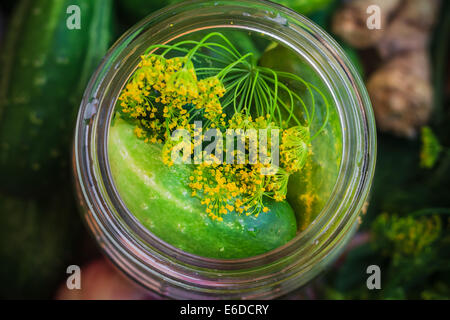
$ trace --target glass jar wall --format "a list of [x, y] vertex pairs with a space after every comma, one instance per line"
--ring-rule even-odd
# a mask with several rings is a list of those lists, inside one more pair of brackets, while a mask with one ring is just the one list
[[[376, 153], [375, 128], [370, 102], [361, 79], [343, 52], [332, 38], [307, 19], [283, 7], [264, 1], [193, 1], [166, 8], [146, 18], [121, 37], [111, 49], [94, 75], [86, 91], [79, 114], [74, 143], [74, 164], [75, 180], [84, 220], [104, 252], [125, 274], [145, 287], [163, 296], [174, 298], [273, 298], [283, 295], [308, 282], [333, 260], [354, 232], [361, 209], [367, 198], [374, 170]], [[175, 40], [216, 31], [228, 34], [245, 33], [262, 39], [268, 43], [273, 42], [295, 54], [304, 66], [299, 72], [308, 72], [329, 99], [336, 125], [328, 128], [336, 143], [323, 140], [322, 145], [330, 145], [317, 161], [322, 169], [312, 181], [320, 180], [323, 196], [307, 219], [298, 218], [299, 231], [293, 240], [282, 246], [260, 255], [237, 259], [216, 259], [199, 256], [184, 251], [157, 237], [129, 210], [116, 186], [110, 163], [108, 139], [118, 97], [138, 65], [143, 54], [151, 45], [171, 43]], [[303, 183], [289, 187], [288, 199], [296, 211], [307, 211], [302, 197], [305, 193]], [[283, 60], [284, 55], [282, 51], [279, 60]]]

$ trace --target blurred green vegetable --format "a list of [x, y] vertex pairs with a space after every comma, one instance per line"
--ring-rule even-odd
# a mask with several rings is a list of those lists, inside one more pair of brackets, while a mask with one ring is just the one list
[[[125, 19], [130, 22], [136, 22], [141, 19], [142, 19], [153, 12], [171, 4], [182, 2], [182, 0], [154, 0], [150, 1], [146, 0], [118, 0], [119, 9]], [[290, 8], [302, 14], [307, 15], [316, 12], [325, 8], [335, 0], [273, 0], [275, 2]]]
[[76, 211], [69, 205], [73, 202], [71, 193], [59, 193], [46, 199], [36, 200], [14, 198], [0, 195], [0, 284], [0, 298], [7, 299], [42, 298], [51, 298], [58, 283], [67, 276], [66, 271], [67, 266], [79, 262], [73, 260], [76, 256], [75, 252], [81, 231], [81, 224]]
[[[111, 37], [112, 0], [66, 0], [62, 1], [44, 0], [24, 0], [19, 3], [9, 26], [7, 38], [2, 50], [1, 63], [0, 98], [0, 189], [18, 194], [33, 194], [44, 191], [61, 173], [61, 168], [67, 166], [75, 117], [87, 81], [109, 46]], [[81, 12], [81, 29], [68, 30], [66, 22], [70, 15], [66, 12], [69, 5], [79, 5]]]
[[173, 3], [180, 2], [181, 0], [127, 0], [118, 0], [118, 8], [121, 15], [127, 22], [133, 23], [137, 23], [137, 22], [153, 12]]
[[334, 1], [332, 0], [274, 0], [274, 2], [275, 2], [288, 7], [302, 14], [307, 15], [325, 8], [331, 3]]

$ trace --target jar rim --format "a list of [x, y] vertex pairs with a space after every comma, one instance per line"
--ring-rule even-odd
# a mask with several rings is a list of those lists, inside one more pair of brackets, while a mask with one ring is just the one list
[[[326, 33], [305, 17], [283, 6], [266, 1], [250, 0], [239, 1], [223, 0], [215, 1], [212, 8], [211, 1], [196, 0], [167, 7], [149, 16], [126, 32], [112, 47], [93, 76], [85, 92], [78, 117], [74, 143], [74, 162], [75, 180], [80, 201], [87, 210], [84, 216], [89, 228], [112, 261], [133, 279], [151, 289], [155, 290], [170, 283], [167, 296], [182, 297], [189, 291], [199, 292], [200, 297], [205, 295], [227, 294], [232, 297], [235, 292], [246, 291], [249, 296], [256, 295], [260, 297], [279, 295], [308, 280], [303, 271], [336, 255], [337, 249], [344, 245], [344, 240], [351, 232], [368, 195], [375, 168], [376, 148], [376, 135], [374, 119], [369, 99], [362, 80], [338, 44]], [[241, 259], [225, 260], [202, 257], [185, 252], [161, 240], [145, 229], [138, 230], [140, 223], [128, 211], [117, 193], [109, 169], [107, 146], [108, 128], [116, 101], [104, 100], [105, 93], [113, 87], [111, 81], [118, 78], [119, 69], [126, 67], [122, 60], [136, 53], [136, 43], [148, 30], [170, 28], [170, 22], [179, 19], [189, 20], [191, 24], [185, 28], [193, 28], [192, 14], [198, 15], [215, 9], [218, 15], [233, 22], [232, 28], [239, 28], [236, 16], [239, 11], [242, 21], [252, 18], [241, 14], [251, 9], [256, 21], [261, 22], [260, 31], [267, 27], [263, 22], [276, 28], [281, 42], [297, 49], [308, 44], [318, 52], [301, 51], [327, 84], [336, 101], [347, 97], [347, 104], [339, 103], [343, 129], [343, 155], [338, 177], [333, 192], [315, 222], [287, 244], [261, 255]], [[280, 270], [289, 270], [284, 279], [303, 277], [294, 284], [285, 284], [275, 293], [269, 293], [266, 287], [280, 284]], [[244, 272], [254, 284], [241, 280]], [[319, 69], [324, 61], [328, 63], [326, 72]], [[342, 83], [344, 90], [337, 90], [336, 83]], [[299, 260], [308, 260], [306, 264], [300, 265]], [[151, 251], [146, 251], [150, 242]], [[118, 214], [118, 210], [129, 214]], [[233, 14], [226, 12], [232, 8]]]

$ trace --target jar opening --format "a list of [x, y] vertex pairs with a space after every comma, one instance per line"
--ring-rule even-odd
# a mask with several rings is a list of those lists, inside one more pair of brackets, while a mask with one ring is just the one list
[[[320, 265], [335, 254], [351, 233], [360, 210], [367, 197], [373, 173], [375, 152], [375, 130], [369, 102], [361, 80], [341, 50], [331, 38], [305, 18], [277, 5], [256, 1], [244, 1], [241, 5], [231, 1], [218, 1], [214, 8], [201, 1], [184, 6], [174, 6], [151, 16], [124, 35], [113, 47], [88, 87], [80, 113], [75, 141], [75, 169], [81, 199], [89, 210], [86, 219], [94, 225], [93, 232], [107, 242], [105, 250], [116, 264], [132, 277], [148, 287], [156, 286], [160, 278], [173, 284], [180, 295], [188, 287], [198, 292], [215, 291], [213, 284], [222, 281], [232, 287], [242, 280], [241, 287], [253, 286], [241, 276], [252, 270], [258, 288], [288, 267], [293, 272], [285, 278], [295, 275], [303, 280], [283, 288], [283, 291], [309, 280], [305, 273], [312, 265]], [[296, 223], [303, 226], [292, 240], [267, 252], [248, 257], [233, 259], [208, 258], [187, 252], [164, 241], [149, 230], [152, 222], [136, 216], [129, 208], [131, 202], [126, 203], [117, 187], [117, 179], [123, 178], [120, 170], [115, 170], [108, 142], [112, 134], [111, 128], [119, 96], [136, 70], [142, 55], [152, 45], [179, 42], [191, 37], [201, 38], [213, 31], [219, 31], [226, 34], [239, 33], [258, 38], [262, 47], [273, 41], [279, 44], [262, 52], [256, 63], [263, 61], [270, 68], [287, 61], [286, 55], [290, 53], [302, 67], [299, 71], [302, 75], [314, 78], [314, 86], [320, 87], [331, 103], [332, 123], [324, 132], [335, 140], [326, 139], [326, 134], [318, 135], [315, 152], [319, 154], [315, 160], [315, 181], [320, 181], [325, 194], [307, 223], [297, 216]], [[298, 182], [285, 197], [297, 206], [297, 211], [305, 211], [317, 195], [298, 192]], [[186, 277], [195, 277], [194, 285], [186, 283]], [[318, 110], [317, 117], [323, 120], [323, 108]], [[319, 130], [323, 122], [319, 122], [314, 129]], [[243, 42], [235, 40], [236, 45]]]

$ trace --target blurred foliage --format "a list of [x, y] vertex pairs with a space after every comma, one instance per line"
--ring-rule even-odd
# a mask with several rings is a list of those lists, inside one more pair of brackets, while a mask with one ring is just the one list
[[425, 248], [433, 243], [439, 236], [442, 230], [442, 225], [440, 217], [435, 215], [430, 218], [426, 217], [415, 218], [410, 215], [403, 217], [384, 213], [376, 218], [372, 226], [372, 230], [374, 235], [374, 244], [375, 248], [381, 251], [382, 255], [387, 256], [391, 255], [393, 260], [393, 265], [396, 265], [404, 256], [417, 256], [421, 254]]
[[275, 2], [290, 8], [302, 14], [307, 15], [324, 9], [328, 7], [334, 0], [273, 0], [273, 2]]
[[[450, 24], [449, 13], [450, 2], [446, 1], [442, 9], [439, 23], [435, 30], [435, 39], [431, 48], [433, 60], [434, 97], [435, 105], [433, 119], [429, 126], [423, 128], [421, 138], [410, 140], [398, 138], [382, 133], [378, 134], [378, 158], [369, 208], [359, 232], [370, 234], [370, 241], [350, 250], [340, 265], [326, 275], [320, 287], [324, 298], [337, 299], [450, 299], [450, 157], [446, 147], [450, 139], [450, 127], [446, 124], [450, 118], [449, 97], [444, 85], [448, 81], [449, 55], [448, 44]], [[382, 290], [368, 290], [366, 286], [366, 267], [374, 264], [381, 267]]]
[[[448, 285], [450, 278], [450, 222], [448, 218], [449, 210], [429, 210], [427, 215], [422, 215], [418, 212], [403, 216], [395, 214], [383, 214], [378, 216], [372, 224], [370, 231], [372, 235], [371, 241], [350, 251], [343, 265], [333, 273], [328, 275], [327, 284], [324, 290], [325, 298], [338, 299], [413, 299], [440, 297], [449, 297]], [[366, 267], [374, 264], [380, 266], [382, 286], [381, 290], [368, 290], [366, 286]]]
[[152, 1], [144, 0], [116, 0], [119, 15], [121, 19], [127, 23], [134, 24], [138, 22], [138, 20], [145, 18], [149, 14], [166, 6], [181, 1], [179, 0], [150, 0]]
[[442, 147], [437, 138], [433, 132], [430, 127], [426, 126], [422, 128], [422, 135], [421, 133], [422, 141], [422, 149], [420, 155], [420, 161], [421, 167], [426, 168], [432, 168], [438, 159], [442, 150]]

